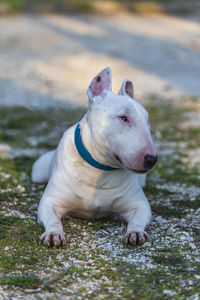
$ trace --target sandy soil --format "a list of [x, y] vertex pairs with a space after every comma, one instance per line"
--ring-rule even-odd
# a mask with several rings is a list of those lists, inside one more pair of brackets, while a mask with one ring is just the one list
[[134, 81], [135, 86], [136, 98], [141, 99], [152, 93], [159, 95], [163, 98], [168, 97], [175, 97], [183, 95], [200, 96], [200, 23], [194, 18], [183, 19], [166, 15], [146, 16], [131, 15], [107, 16], [103, 17], [97, 16], [71, 16], [49, 15], [42, 16], [20, 15], [0, 18], [0, 105], [22, 105], [42, 108], [51, 105], [59, 104], [80, 105], [86, 106], [87, 102], [86, 90], [91, 79], [98, 71], [106, 66], [110, 66], [113, 71], [113, 86], [115, 93], [119, 89], [121, 82], [124, 78], [129, 78]]

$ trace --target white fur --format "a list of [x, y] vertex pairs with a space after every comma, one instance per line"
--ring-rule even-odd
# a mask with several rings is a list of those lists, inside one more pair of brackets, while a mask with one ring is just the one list
[[[48, 182], [47, 186], [41, 199], [38, 211], [38, 215], [39, 221], [45, 226], [45, 231], [40, 240], [44, 245], [53, 246], [61, 245], [66, 243], [65, 236], [60, 218], [67, 213], [69, 214], [87, 218], [99, 218], [110, 213], [115, 213], [121, 215], [128, 223], [127, 233], [124, 238], [125, 242], [133, 244], [141, 244], [147, 239], [147, 235], [144, 230], [146, 225], [150, 222], [151, 216], [151, 212], [150, 207], [141, 187], [145, 185], [145, 175], [139, 175], [131, 171], [141, 165], [141, 157], [140, 152], [144, 154], [150, 152], [155, 153], [152, 142], [148, 122], [148, 114], [142, 106], [126, 94], [123, 85], [119, 95], [114, 95], [111, 90], [111, 85], [109, 81], [109, 90], [104, 91], [99, 95], [93, 95], [90, 91], [89, 109], [87, 113], [79, 123], [82, 139], [84, 144], [94, 159], [101, 163], [120, 169], [113, 171], [105, 171], [97, 169], [90, 165], [82, 159], [78, 153], [74, 144], [74, 135], [75, 125], [67, 130], [64, 134], [60, 142], [56, 151], [51, 151], [44, 155], [36, 161], [33, 167], [32, 176], [33, 181], [38, 182]], [[128, 111], [134, 121], [134, 126], [130, 126], [126, 127], [118, 117]], [[122, 163], [116, 160], [112, 153], [119, 155]], [[101, 72], [109, 71], [109, 80], [111, 80], [111, 70], [108, 68]]]
[[51, 150], [53, 151], [50, 151], [41, 156], [34, 164], [32, 170], [32, 180], [33, 182], [44, 183], [48, 182], [50, 176], [51, 168], [51, 164], [53, 160], [53, 157], [55, 153], [55, 150]]

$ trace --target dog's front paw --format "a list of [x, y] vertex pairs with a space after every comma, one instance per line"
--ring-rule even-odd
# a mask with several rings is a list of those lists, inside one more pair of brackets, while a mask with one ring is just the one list
[[131, 232], [127, 232], [124, 236], [123, 241], [128, 244], [135, 245], [141, 245], [147, 241], [148, 239], [148, 235], [147, 233], [142, 231], [140, 232], [133, 231]]
[[41, 235], [40, 240], [40, 244], [42, 244], [49, 247], [53, 247], [64, 246], [66, 244], [65, 233], [63, 232], [45, 232]]

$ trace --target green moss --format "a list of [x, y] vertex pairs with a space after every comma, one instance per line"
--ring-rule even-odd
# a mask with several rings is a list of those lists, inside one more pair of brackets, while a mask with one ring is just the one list
[[31, 260], [30, 258], [26, 258], [26, 260], [23, 256], [19, 256], [18, 253], [17, 254], [9, 255], [0, 255], [0, 262], [2, 271], [6, 273], [7, 272], [11, 271], [15, 271], [18, 268], [20, 268], [19, 265], [28, 264], [34, 265], [38, 260], [37, 258], [31, 257]]
[[122, 222], [122, 220], [112, 220], [112, 214], [110, 218], [102, 218], [98, 220], [91, 220], [93, 221], [89, 222], [89, 226], [87, 226], [93, 230], [98, 231], [99, 231], [99, 230], [108, 228], [112, 226], [113, 228], [113, 226], [117, 226], [118, 224]]
[[163, 217], [172, 218], [170, 217], [175, 217], [179, 218], [183, 217], [186, 213], [186, 211], [182, 209], [181, 211], [181, 209], [173, 208], [166, 206], [151, 204], [152, 211], [157, 214], [162, 216]]
[[1, 214], [0, 215], [0, 225], [3, 226], [9, 227], [10, 225], [15, 224], [17, 225], [18, 224], [22, 222], [22, 220], [18, 217], [12, 216], [14, 217], [5, 216]]
[[25, 147], [34, 147], [38, 144], [38, 147], [55, 148], [65, 130], [81, 118], [85, 114], [85, 109], [50, 109], [43, 111], [33, 111], [25, 108], [19, 107], [13, 107], [11, 108], [0, 108], [0, 142], [8, 143], [12, 146]]
[[189, 208], [198, 209], [200, 206], [199, 200], [199, 196], [193, 197], [195, 198], [191, 200], [189, 196], [185, 195], [187, 196], [184, 196], [184, 199], [173, 201], [173, 204], [179, 209], [185, 208]]
[[153, 256], [154, 261], [157, 263], [169, 266], [169, 265], [172, 266], [176, 266], [178, 267], [183, 266], [185, 268], [187, 266], [185, 261], [184, 257], [179, 256], [175, 254], [169, 254], [171, 255], [167, 254], [169, 255], [164, 254], [166, 255], [159, 255]]
[[175, 125], [170, 125], [170, 127], [163, 128], [161, 131], [161, 139], [167, 142], [174, 142], [174, 140], [177, 142], [188, 142], [187, 146], [189, 150], [190, 149], [196, 148], [200, 146], [200, 132], [199, 127], [192, 127], [184, 130]]
[[48, 11], [67, 12], [71, 11], [84, 12], [89, 12], [93, 10], [92, 0], [89, 0], [48, 0], [50, 1], [45, 0], [0, 0], [0, 4], [2, 4], [6, 5], [5, 10], [5, 12], [27, 11], [36, 11], [40, 12], [41, 11], [43, 12]]
[[[160, 140], [168, 142], [187, 142], [187, 148], [196, 148], [200, 146], [200, 132], [199, 127], [192, 127], [185, 129], [181, 128], [181, 123], [188, 120], [188, 113], [196, 111], [196, 106], [191, 105], [185, 107], [183, 106], [181, 107], [172, 103], [174, 102], [164, 102], [158, 101], [157, 96], [152, 95], [150, 98], [150, 104], [146, 106], [150, 116], [153, 131], [157, 132], [159, 130]], [[193, 99], [192, 102], [196, 103]]]
[[185, 161], [185, 155], [177, 151], [173, 152], [169, 155], [165, 156], [160, 156], [157, 164], [155, 169], [151, 172], [151, 178], [156, 177], [160, 183], [164, 182], [168, 183], [172, 182], [173, 183], [185, 184], [187, 186], [195, 185], [199, 187], [200, 185], [200, 169], [196, 166], [191, 167], [189, 163]]
[[10, 288], [13, 288], [14, 286], [26, 288], [31, 289], [35, 289], [41, 286], [42, 282], [42, 280], [35, 275], [20, 276], [14, 275], [16, 276], [9, 276], [1, 277], [0, 280], [0, 284], [5, 285], [6, 285]]
[[146, 107], [146, 108], [149, 113], [151, 122], [153, 124], [153, 128], [159, 125], [165, 125], [166, 122], [170, 122], [170, 124], [176, 125], [178, 122], [183, 121], [187, 117], [183, 115], [188, 112], [188, 109], [175, 106], [172, 102], [162, 102], [157, 98], [158, 97], [153, 95], [149, 97], [150, 102]]

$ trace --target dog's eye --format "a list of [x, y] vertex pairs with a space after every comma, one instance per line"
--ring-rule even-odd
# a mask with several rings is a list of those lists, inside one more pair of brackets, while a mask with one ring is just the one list
[[120, 118], [125, 122], [129, 122], [128, 118], [125, 116], [121, 116]]

